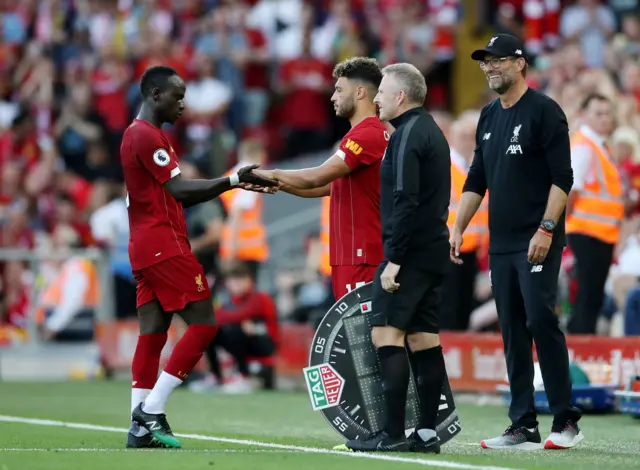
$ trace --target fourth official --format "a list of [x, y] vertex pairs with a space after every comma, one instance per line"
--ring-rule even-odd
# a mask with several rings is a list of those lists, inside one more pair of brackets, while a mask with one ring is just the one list
[[[373, 282], [373, 296], [372, 339], [378, 353], [386, 405], [386, 427], [368, 436], [347, 442], [346, 447], [358, 451], [410, 451], [440, 453], [440, 448], [435, 429], [441, 393], [446, 374], [445, 365], [439, 338], [438, 306], [444, 275], [449, 263], [447, 216], [451, 189], [450, 150], [443, 133], [423, 107], [427, 91], [424, 75], [416, 68], [407, 63], [390, 65], [383, 70], [383, 78], [374, 102], [379, 106], [380, 119], [389, 122], [396, 129], [389, 142], [380, 168], [380, 209], [385, 260], [379, 267]], [[405, 410], [410, 369], [414, 375], [420, 407], [416, 430], [408, 440], [405, 436]]]

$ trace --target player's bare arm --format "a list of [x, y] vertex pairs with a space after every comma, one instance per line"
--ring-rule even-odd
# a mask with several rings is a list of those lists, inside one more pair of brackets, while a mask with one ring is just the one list
[[246, 183], [258, 185], [265, 187], [272, 187], [278, 184], [273, 181], [262, 177], [252, 172], [260, 166], [258, 165], [250, 165], [239, 170], [237, 174], [209, 180], [189, 180], [184, 178], [179, 174], [167, 181], [164, 185], [174, 199], [181, 203], [186, 207], [208, 201], [233, 188], [237, 183]]
[[286, 185], [282, 183], [274, 187], [266, 187], [244, 183], [240, 183], [237, 187], [250, 191], [268, 194], [274, 194], [279, 191], [282, 191], [299, 197], [308, 198], [316, 198], [329, 196], [331, 192], [331, 184], [328, 184], [319, 188], [309, 189], [301, 189]]
[[[384, 148], [374, 149], [369, 140], [371, 136], [360, 130], [353, 134], [353, 129], [365, 121], [367, 126], [371, 126], [370, 118], [376, 118], [376, 106], [373, 102], [381, 77], [380, 67], [375, 59], [363, 57], [353, 57], [337, 65], [332, 72], [336, 81], [331, 99], [336, 115], [348, 119], [352, 128], [333, 155], [320, 166], [298, 170], [284, 170], [258, 171], [257, 173], [266, 178], [277, 180], [280, 185], [278, 189], [300, 197], [322, 197], [330, 194], [327, 185], [352, 172], [362, 165], [374, 163], [364, 156], [368, 152], [379, 152], [378, 158], [382, 156]], [[253, 189], [263, 192], [274, 192], [254, 188]], [[365, 153], [361, 155], [363, 151], [362, 143], [365, 148]]]
[[308, 189], [300, 189], [292, 186], [284, 185], [280, 186], [280, 190], [285, 192], [299, 197], [308, 198], [317, 198], [321, 197], [330, 196], [331, 192], [331, 183], [325, 185], [318, 188]]
[[285, 185], [282, 189], [286, 191], [284, 187], [291, 187], [304, 190], [309, 190], [323, 187], [337, 179], [348, 174], [351, 170], [345, 161], [337, 155], [333, 155], [321, 165], [316, 167], [297, 170], [281, 170], [277, 169], [271, 170], [257, 170], [256, 174], [270, 180], [275, 180]]

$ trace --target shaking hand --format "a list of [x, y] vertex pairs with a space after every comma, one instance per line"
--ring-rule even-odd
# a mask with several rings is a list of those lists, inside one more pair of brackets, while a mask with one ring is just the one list
[[279, 183], [269, 176], [273, 176], [273, 172], [257, 170], [260, 165], [254, 164], [241, 168], [238, 172], [239, 182], [266, 187], [276, 187]]
[[239, 183], [237, 186], [245, 190], [255, 192], [269, 194], [273, 194], [277, 193], [282, 186], [282, 183], [279, 183], [278, 186], [268, 187], [247, 183]]

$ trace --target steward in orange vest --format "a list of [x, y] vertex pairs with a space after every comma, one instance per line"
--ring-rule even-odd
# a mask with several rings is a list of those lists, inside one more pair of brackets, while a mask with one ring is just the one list
[[620, 233], [620, 225], [624, 216], [623, 184], [618, 167], [601, 138], [587, 126], [583, 126], [571, 139], [572, 151], [572, 156], [577, 153], [584, 155], [588, 160], [588, 179], [581, 188], [573, 187], [577, 193], [566, 221], [566, 234], [574, 233], [587, 235], [608, 244], [614, 244], [618, 242]]
[[[476, 278], [478, 274], [478, 251], [488, 249], [488, 208], [487, 204], [488, 196], [485, 196], [483, 203], [472, 219], [464, 235], [463, 242], [460, 252], [460, 257], [464, 263], [460, 265], [452, 264], [445, 278], [443, 286], [440, 319], [442, 329], [463, 331], [467, 330], [470, 315], [474, 307], [474, 293]], [[458, 205], [470, 163], [452, 147], [451, 152], [451, 199], [447, 224], [451, 232], [457, 215]]]
[[567, 330], [573, 334], [595, 334], [597, 322], [604, 299], [604, 289], [613, 257], [614, 249], [620, 237], [620, 227], [625, 215], [624, 189], [618, 166], [606, 142], [614, 127], [612, 104], [609, 99], [601, 95], [591, 94], [583, 101], [581, 111], [584, 124], [571, 138], [571, 155], [574, 183], [567, 205], [566, 229], [567, 239], [575, 258], [574, 270], [578, 288]]
[[37, 306], [36, 315], [36, 321], [42, 327], [45, 339], [52, 339], [64, 332], [81, 316], [88, 322], [92, 321], [89, 317], [93, 317], [100, 300], [100, 289], [97, 271], [92, 261], [79, 257], [73, 257], [63, 263], [53, 279], [46, 285]]
[[[263, 205], [263, 195], [253, 192], [235, 189], [222, 193], [220, 197], [228, 217], [224, 225], [220, 247], [220, 256], [223, 262], [228, 264], [233, 261], [243, 261], [250, 267], [255, 279], [260, 265], [268, 259], [269, 253], [265, 227], [262, 221]], [[256, 163], [264, 163], [264, 148], [259, 141], [252, 139], [243, 141], [239, 148], [239, 163], [224, 175], [228, 175], [236, 172], [243, 166]]]
[[[475, 286], [478, 273], [478, 254], [485, 252], [488, 248], [489, 239], [488, 222], [488, 196], [485, 196], [482, 204], [470, 222], [464, 236], [460, 254], [463, 264], [458, 265], [452, 264], [445, 278], [442, 290], [442, 299], [439, 316], [442, 329], [463, 331], [467, 330], [471, 313], [475, 306]], [[458, 120], [453, 123], [450, 134], [451, 150], [451, 196], [447, 225], [452, 232], [457, 215], [460, 200], [473, 154], [473, 149], [475, 145], [475, 133], [479, 116], [477, 112], [468, 112], [461, 115]]]

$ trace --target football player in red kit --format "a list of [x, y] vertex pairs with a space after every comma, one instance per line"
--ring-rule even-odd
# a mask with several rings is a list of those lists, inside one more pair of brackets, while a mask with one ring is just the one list
[[349, 119], [352, 127], [342, 140], [335, 154], [318, 167], [296, 170], [257, 170], [255, 173], [280, 182], [280, 190], [302, 197], [319, 197], [330, 196], [330, 261], [332, 272], [333, 293], [337, 300], [353, 289], [373, 280], [377, 268], [383, 259], [379, 205], [380, 193], [380, 166], [390, 135], [386, 126], [378, 119], [373, 101], [382, 78], [381, 70], [376, 60], [371, 58], [355, 57], [338, 64], [334, 69], [333, 76], [337, 79], [332, 100], [337, 115]]
[[[251, 173], [258, 165], [244, 167], [233, 175], [211, 180], [188, 180], [181, 177], [177, 156], [160, 127], [165, 123], [174, 123], [182, 114], [184, 107], [185, 83], [172, 68], [160, 66], [147, 69], [141, 80], [142, 106], [139, 114], [123, 135], [121, 146], [121, 158], [127, 191], [126, 201], [130, 227], [129, 255], [134, 275], [137, 281], [137, 303], [140, 331], [132, 365], [132, 427], [128, 436], [127, 447], [180, 447], [180, 443], [173, 435], [164, 413], [165, 404], [172, 391], [181, 384], [199, 360], [217, 332], [210, 292], [202, 268], [191, 251], [183, 208], [213, 199], [242, 182], [272, 186], [272, 182]], [[173, 313], [178, 313], [189, 327], [175, 346], [163, 372], [158, 378], [160, 355], [165, 344]]]

